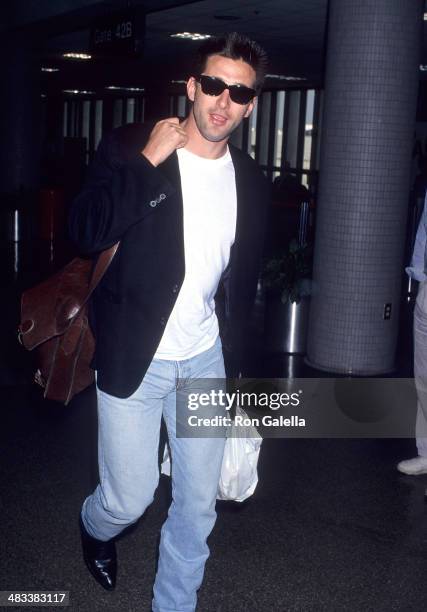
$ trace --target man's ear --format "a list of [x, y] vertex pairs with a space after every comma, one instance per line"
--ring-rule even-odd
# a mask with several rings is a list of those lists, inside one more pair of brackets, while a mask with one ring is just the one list
[[257, 96], [252, 99], [252, 100], [249, 104], [247, 109], [244, 115], [244, 118], [248, 118], [252, 112], [254, 107], [257, 102]]
[[197, 83], [194, 77], [190, 77], [187, 82], [187, 95], [190, 101], [193, 102], [195, 97], [196, 87]]

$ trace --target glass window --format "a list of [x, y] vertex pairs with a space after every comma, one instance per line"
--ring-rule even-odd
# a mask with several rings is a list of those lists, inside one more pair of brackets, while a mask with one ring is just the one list
[[114, 101], [113, 114], [113, 129], [122, 125], [123, 109], [123, 100], [121, 99], [117, 99]]
[[100, 140], [102, 136], [102, 124], [103, 104], [103, 100], [96, 100], [95, 107], [95, 124], [94, 141], [94, 145], [95, 149], [97, 148]]
[[90, 117], [90, 113], [91, 101], [86, 99], [83, 103], [82, 115], [81, 134], [82, 137], [85, 138], [86, 144], [86, 152], [85, 159], [87, 165], [89, 162], [89, 133]]
[[[282, 152], [283, 138], [283, 133], [284, 111], [285, 107], [286, 91], [279, 91], [276, 95], [276, 111], [275, 132], [274, 153], [273, 164], [277, 167], [281, 167]], [[278, 173], [273, 174], [273, 181], [275, 177]]]
[[268, 165], [269, 130], [271, 102], [271, 92], [265, 92], [262, 94], [261, 115], [258, 125], [260, 130], [259, 135], [259, 154], [258, 163], [261, 165]]
[[63, 107], [63, 135], [65, 138], [68, 134], [67, 135], [68, 117], [68, 103], [69, 102], [65, 101]]
[[78, 115], [77, 102], [75, 101], [70, 101], [69, 104], [69, 130], [67, 130], [67, 136], [74, 137], [78, 136], [77, 129], [77, 119]]
[[255, 159], [256, 137], [257, 136], [256, 129], [257, 123], [258, 105], [257, 101], [254, 106], [253, 110], [249, 118], [249, 124], [248, 147], [247, 151], [251, 156], [251, 157]]
[[135, 120], [135, 99], [133, 98], [128, 98], [126, 101], [126, 123], [133, 123]]
[[289, 113], [287, 125], [285, 156], [286, 159], [292, 168], [296, 168], [297, 166], [298, 143], [299, 121], [301, 95], [301, 91], [290, 91], [288, 93]]
[[323, 91], [317, 91], [315, 100], [317, 108], [317, 123], [315, 127], [316, 139], [316, 145], [314, 155], [315, 155], [314, 162], [314, 167], [317, 171], [319, 169], [320, 151], [320, 146], [322, 130], [323, 111], [323, 107], [324, 99]]
[[144, 122], [145, 114], [145, 99], [144, 97], [140, 97], [138, 101], [138, 121], [143, 122]]
[[[312, 143], [313, 126], [314, 104], [315, 93], [314, 90], [308, 90], [306, 98], [306, 112], [305, 121], [304, 138], [303, 161], [303, 169], [310, 169], [311, 165]], [[305, 180], [307, 178], [304, 174]]]
[[90, 111], [90, 107], [91, 103], [88, 99], [83, 102], [83, 113], [81, 131], [81, 136], [89, 140], [89, 133]]

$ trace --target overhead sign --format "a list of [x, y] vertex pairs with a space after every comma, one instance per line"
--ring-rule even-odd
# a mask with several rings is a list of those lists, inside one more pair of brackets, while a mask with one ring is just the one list
[[113, 57], [131, 56], [138, 54], [142, 51], [142, 47], [145, 25], [145, 21], [144, 17], [140, 15], [136, 16], [134, 12], [126, 11], [128, 12], [115, 13], [99, 19], [92, 25], [91, 32], [91, 50], [94, 55], [106, 55]]

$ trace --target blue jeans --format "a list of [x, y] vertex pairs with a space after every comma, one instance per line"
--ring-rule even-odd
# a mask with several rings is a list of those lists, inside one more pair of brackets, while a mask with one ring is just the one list
[[423, 281], [419, 284], [414, 315], [414, 373], [417, 392], [416, 444], [417, 444], [418, 455], [427, 458], [427, 281]]
[[224, 365], [220, 338], [213, 347], [190, 359], [181, 361], [153, 360], [139, 388], [127, 399], [116, 398], [97, 389], [98, 405], [98, 453], [100, 482], [94, 492], [83, 502], [82, 519], [87, 530], [93, 537], [105, 541], [117, 535], [127, 526], [137, 521], [152, 501], [159, 481], [158, 456], [159, 435], [162, 414], [167, 427], [172, 463], [172, 502], [161, 532], [158, 568], [154, 586], [153, 612], [193, 612], [196, 607], [196, 593], [202, 582], [205, 563], [210, 553], [206, 541], [216, 521], [215, 503], [225, 441], [224, 437], [200, 438], [176, 437], [176, 395], [185, 392], [185, 379], [206, 378], [225, 378]]

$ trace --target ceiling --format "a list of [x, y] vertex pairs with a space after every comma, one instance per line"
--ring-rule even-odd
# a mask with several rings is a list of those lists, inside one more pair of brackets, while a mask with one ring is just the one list
[[[55, 83], [58, 87], [95, 89], [109, 85], [143, 86], [153, 80], [179, 80], [188, 76], [189, 65], [198, 45], [196, 41], [173, 39], [170, 34], [184, 31], [214, 34], [234, 30], [244, 32], [264, 46], [270, 57], [270, 73], [304, 78], [307, 85], [321, 86], [323, 80], [325, 40], [328, 0], [180, 0], [15, 0], [2, 7], [3, 22], [0, 30], [21, 28], [37, 33], [42, 41], [42, 64], [60, 68], [60, 72], [42, 76], [46, 83]], [[87, 62], [67, 61], [61, 58], [63, 51], [87, 51], [90, 45], [89, 28], [92, 21], [114, 11], [132, 9], [146, 25], [141, 56], [108, 62], [104, 58]], [[422, 63], [427, 64], [427, 41], [425, 30]], [[270, 85], [283, 87], [283, 82], [269, 80]], [[287, 81], [286, 86], [292, 85], [292, 81]]]
[[[171, 56], [163, 41], [168, 39], [170, 33], [184, 31], [216, 34], [224, 31], [239, 30], [258, 41], [268, 52], [270, 59], [270, 73], [311, 78], [319, 78], [323, 69], [323, 49], [326, 21], [327, 0], [257, 0], [205, 0], [205, 1], [169, 9], [165, 11], [153, 13], [147, 16], [147, 50], [161, 59], [162, 64], [168, 64]], [[173, 58], [194, 53], [195, 42], [169, 39], [173, 41], [170, 48]], [[238, 17], [233, 21], [221, 20], [217, 17]]]
[[[28, 31], [37, 32], [43, 41], [42, 64], [61, 68], [59, 72], [42, 78], [64, 88], [93, 89], [107, 85], [144, 86], [151, 79], [179, 80], [187, 77], [191, 61], [199, 44], [195, 41], [170, 38], [171, 34], [184, 31], [214, 34], [236, 30], [246, 33], [264, 46], [270, 57], [269, 73], [304, 78], [320, 84], [322, 78], [327, 5], [327, 0], [185, 0], [134, 0], [130, 2], [115, 0], [106, 1], [92, 0], [16, 0], [6, 5], [3, 28], [24, 28]], [[90, 23], [101, 16], [128, 7], [145, 21], [145, 33], [141, 57], [116, 62], [103, 60], [84, 62], [61, 60], [63, 51], [88, 51], [90, 43]]]

